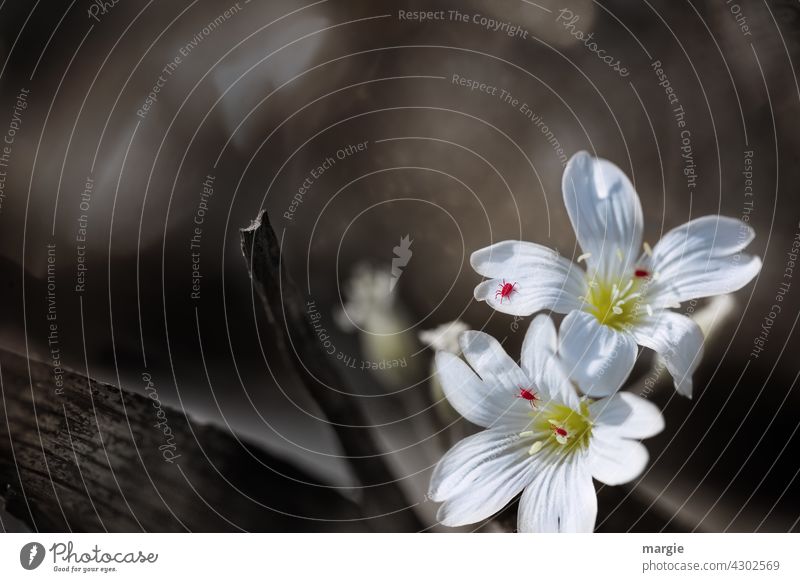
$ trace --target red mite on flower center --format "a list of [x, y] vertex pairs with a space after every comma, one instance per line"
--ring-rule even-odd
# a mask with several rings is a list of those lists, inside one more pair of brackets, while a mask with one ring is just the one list
[[565, 437], [569, 434], [568, 433], [564, 428], [558, 427], [553, 427], [553, 429], [554, 433], [558, 436]]
[[635, 277], [640, 278], [646, 278], [650, 276], [650, 272], [644, 269], [636, 269], [634, 273]]
[[498, 288], [495, 294], [495, 299], [500, 298], [500, 302], [502, 305], [503, 299], [510, 299], [512, 293], [516, 291], [516, 282], [512, 283], [508, 283], [504, 280], [498, 284]]

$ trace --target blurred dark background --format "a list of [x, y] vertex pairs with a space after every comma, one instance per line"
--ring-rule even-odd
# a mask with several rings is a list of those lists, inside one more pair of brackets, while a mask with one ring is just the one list
[[[641, 482], [600, 491], [599, 531], [797, 531], [800, 508], [797, 366], [800, 283], [785, 277], [792, 242], [800, 235], [800, 92], [796, 69], [800, 54], [800, 4], [796, 1], [691, 2], [614, 0], [413, 2], [332, 0], [313, 3], [193, 1], [108, 3], [6, 1], [0, 4], [0, 134], [7, 136], [0, 214], [1, 347], [52, 362], [48, 333], [48, 256], [52, 262], [60, 353], [65, 367], [141, 393], [143, 371], [152, 374], [162, 400], [197, 418], [242, 435], [330, 484], [355, 485], [326, 419], [278, 355], [240, 254], [239, 232], [263, 207], [270, 213], [291, 275], [318, 311], [348, 382], [338, 388], [367, 411], [400, 483], [425, 523], [434, 524], [435, 507], [424, 498], [431, 467], [455, 438], [472, 430], [462, 420], [451, 424], [429, 383], [431, 351], [417, 341], [417, 333], [458, 318], [503, 340], [511, 354], [518, 354], [527, 322], [499, 314], [471, 299], [478, 277], [468, 266], [471, 251], [508, 238], [534, 240], [572, 257], [579, 254], [561, 199], [560, 182], [565, 158], [582, 148], [615, 162], [631, 176], [643, 201], [648, 242], [691, 218], [712, 213], [748, 218], [758, 235], [749, 250], [765, 259], [760, 277], [735, 295], [733, 313], [713, 329], [691, 401], [675, 396], [667, 380], [649, 395], [665, 410], [667, 430], [647, 443], [653, 462]], [[364, 264], [379, 272], [391, 268], [394, 247], [409, 234], [413, 255], [386, 304], [369, 297], [369, 283], [352, 277]], [[783, 282], [791, 283], [759, 355], [751, 352]], [[469, 20], [403, 20], [399, 11], [457, 10]], [[598, 58], [573, 32], [582, 31], [630, 72], [623, 77]], [[472, 21], [474, 14], [521, 27], [515, 37]], [[399, 359], [406, 364], [389, 370], [360, 370], [360, 362]], [[494, 95], [453, 83], [454, 75], [498, 88]], [[651, 357], [644, 353], [635, 372], [639, 379], [650, 375]], [[360, 331], [341, 326], [343, 304]], [[662, 67], [677, 102], [654, 69]], [[500, 98], [503, 90], [518, 100], [516, 106]], [[309, 503], [307, 517], [321, 513]]]

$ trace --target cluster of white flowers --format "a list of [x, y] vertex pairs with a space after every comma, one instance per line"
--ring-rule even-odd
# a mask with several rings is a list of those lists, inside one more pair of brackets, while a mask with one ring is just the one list
[[650, 456], [640, 440], [661, 432], [665, 423], [657, 406], [629, 392], [620, 392], [634, 365], [639, 345], [655, 350], [663, 360], [680, 394], [692, 397], [692, 375], [703, 355], [703, 331], [691, 318], [673, 311], [681, 302], [733, 292], [750, 282], [761, 269], [761, 259], [740, 253], [755, 238], [752, 228], [736, 219], [705, 215], [670, 231], [654, 247], [642, 242], [643, 221], [640, 200], [627, 176], [615, 165], [581, 151], [567, 163], [562, 185], [565, 204], [583, 254], [577, 259], [586, 269], [533, 242], [505, 241], [477, 251], [470, 257], [473, 268], [486, 279], [475, 288], [475, 297], [501, 312], [524, 317], [546, 309], [565, 316], [559, 333], [548, 314], [535, 317], [526, 333], [519, 366], [495, 339], [479, 331], [464, 331], [459, 338], [463, 359], [448, 349], [436, 353], [436, 370], [447, 400], [461, 415], [484, 430], [456, 444], [438, 463], [431, 479], [430, 498], [440, 503], [439, 520], [448, 527], [477, 523], [500, 510], [521, 493], [517, 529], [526, 532], [593, 531], [598, 503], [591, 478], [612, 486], [632, 481], [643, 472]]

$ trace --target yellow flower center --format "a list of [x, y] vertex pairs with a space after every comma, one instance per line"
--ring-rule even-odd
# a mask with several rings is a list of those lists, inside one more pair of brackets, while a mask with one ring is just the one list
[[648, 278], [636, 275], [626, 281], [610, 282], [593, 278], [588, 281], [589, 292], [585, 298], [585, 310], [595, 316], [600, 323], [616, 330], [621, 331], [636, 323], [648, 306], [642, 300]]
[[580, 410], [576, 411], [562, 404], [550, 403], [540, 410], [530, 412], [533, 419], [530, 429], [520, 434], [521, 437], [536, 437], [529, 450], [529, 454], [533, 455], [546, 448], [552, 451], [564, 453], [571, 453], [588, 447], [591, 437], [593, 424], [591, 420], [587, 400], [581, 400]]

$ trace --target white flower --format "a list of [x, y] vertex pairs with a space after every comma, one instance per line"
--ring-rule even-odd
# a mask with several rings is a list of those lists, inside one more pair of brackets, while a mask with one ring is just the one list
[[[393, 389], [406, 386], [415, 381], [419, 374], [418, 358], [412, 357], [420, 350], [413, 331], [414, 323], [396, 293], [390, 293], [391, 274], [389, 270], [362, 263], [357, 265], [349, 279], [343, 284], [346, 303], [334, 312], [334, 319], [338, 327], [344, 332], [356, 332], [361, 349], [361, 362], [348, 365], [362, 369], [368, 369], [375, 374], [386, 388]], [[343, 362], [349, 359], [348, 354], [338, 351], [337, 359], [341, 353]]]
[[395, 295], [390, 293], [390, 285], [391, 275], [388, 269], [381, 269], [373, 267], [365, 263], [357, 265], [349, 278], [344, 285], [344, 290], [347, 301], [335, 314], [336, 324], [344, 331], [352, 331], [362, 328], [374, 333], [392, 333], [398, 331], [394, 325]]
[[680, 394], [692, 397], [692, 375], [702, 356], [703, 332], [690, 318], [669, 310], [684, 301], [736, 291], [752, 280], [761, 268], [760, 258], [739, 253], [755, 238], [754, 230], [739, 220], [715, 215], [700, 217], [668, 232], [653, 248], [642, 242], [643, 220], [639, 197], [625, 174], [613, 164], [582, 151], [569, 159], [562, 182], [565, 205], [583, 253], [577, 262], [586, 261], [586, 271], [548, 248], [529, 242], [505, 241], [474, 252], [470, 263], [479, 274], [489, 278], [476, 287], [474, 296], [502, 312], [522, 316], [546, 309], [567, 315], [561, 327], [560, 355], [584, 394], [604, 397], [618, 389], [631, 372], [637, 353], [637, 344], [650, 348], [662, 356]]
[[455, 320], [450, 322], [442, 324], [433, 329], [420, 331], [418, 335], [421, 342], [437, 351], [446, 351], [458, 355], [461, 353], [459, 338], [461, 334], [469, 329], [469, 326], [461, 320]]
[[486, 429], [459, 442], [438, 463], [431, 478], [430, 498], [442, 503], [437, 518], [445, 525], [454, 527], [479, 522], [500, 510], [521, 492], [518, 520], [518, 530], [528, 532], [593, 531], [598, 504], [591, 477], [611, 486], [633, 480], [642, 472], [648, 461], [647, 449], [636, 439], [652, 436], [664, 429], [663, 417], [654, 405], [630, 393], [623, 392], [595, 401], [579, 397], [556, 357], [557, 335], [549, 316], [539, 315], [532, 323], [523, 342], [521, 368], [505, 352], [496, 340], [484, 333], [473, 331], [464, 332], [461, 342], [464, 355], [475, 372], [462, 360], [449, 352], [437, 353], [437, 368], [448, 400], [465, 418]]

